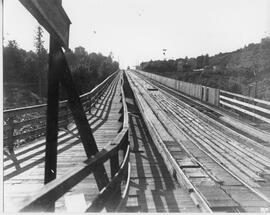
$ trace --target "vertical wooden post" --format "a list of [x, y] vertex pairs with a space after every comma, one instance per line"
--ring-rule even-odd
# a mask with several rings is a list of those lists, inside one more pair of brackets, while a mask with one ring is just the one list
[[92, 101], [92, 97], [90, 93], [88, 99], [90, 104], [88, 106], [88, 113], [91, 115]]
[[[111, 174], [111, 178], [113, 178], [117, 172], [118, 172], [120, 167], [119, 164], [119, 156], [118, 152], [110, 158], [110, 166]], [[115, 195], [114, 196], [114, 200], [119, 200], [121, 196], [121, 183], [117, 183], [114, 188]]]
[[[55, 179], [57, 172], [56, 173], [57, 167], [57, 155], [58, 133], [58, 113], [59, 101], [58, 103], [59, 97], [59, 70], [63, 69], [60, 64], [59, 53], [59, 46], [57, 41], [51, 36], [50, 39], [49, 65], [48, 78], [47, 108], [46, 139], [45, 164], [45, 173], [44, 182], [45, 184]], [[53, 212], [55, 208], [55, 202], [47, 203], [47, 207], [48, 211]]]
[[64, 120], [65, 118], [65, 123], [64, 128], [67, 129], [68, 129], [69, 121], [68, 111], [68, 107], [66, 103], [63, 109], [63, 111], [65, 115]]
[[48, 83], [47, 106], [47, 118], [46, 131], [47, 129], [46, 136], [46, 143], [45, 166], [45, 177], [44, 182], [45, 184], [51, 181], [56, 178], [57, 153], [58, 126], [58, 111], [59, 101], [58, 103], [59, 97], [59, 77], [58, 73], [60, 68], [59, 67], [59, 46], [57, 41], [51, 36], [50, 39], [49, 65], [48, 78]]
[[116, 152], [116, 154], [111, 157], [110, 160], [111, 177], [112, 178], [113, 178], [115, 174], [116, 174], [119, 169], [119, 159], [118, 152]]
[[14, 135], [13, 137], [14, 131], [14, 116], [12, 116], [8, 118], [7, 122], [8, 128], [9, 126], [8, 135], [8, 150], [10, 154], [14, 154]]

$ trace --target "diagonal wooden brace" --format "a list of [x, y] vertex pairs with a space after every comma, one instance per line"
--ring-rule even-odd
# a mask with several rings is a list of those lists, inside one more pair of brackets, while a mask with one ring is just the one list
[[[68, 103], [78, 130], [85, 151], [88, 158], [94, 155], [98, 152], [97, 146], [86, 116], [78, 94], [72, 79], [71, 73], [66, 62], [64, 54], [60, 45], [56, 40], [51, 37], [50, 50], [50, 64], [49, 77], [48, 98], [47, 121], [46, 153], [45, 164], [45, 184], [56, 178], [57, 150], [58, 126], [58, 111], [59, 99], [58, 101], [59, 93], [59, 84], [60, 82], [67, 92], [68, 99]], [[105, 169], [103, 165], [99, 165], [94, 173], [99, 190], [106, 186], [109, 182], [109, 180]]]
[[[63, 67], [64, 69], [60, 71], [60, 82], [65, 89], [67, 93], [68, 99], [68, 103], [78, 130], [83, 145], [88, 158], [97, 153], [98, 149], [93, 135], [87, 119], [81, 102], [71, 75], [71, 71], [69, 69], [63, 52], [61, 48], [61, 50]], [[95, 177], [99, 190], [103, 189], [109, 182], [109, 178], [108, 177], [105, 169], [103, 165], [99, 165], [93, 173]]]

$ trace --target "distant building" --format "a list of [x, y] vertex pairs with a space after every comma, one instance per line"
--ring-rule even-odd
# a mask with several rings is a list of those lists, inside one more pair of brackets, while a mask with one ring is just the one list
[[77, 46], [74, 50], [74, 53], [77, 55], [87, 55], [87, 53], [84, 47], [80, 46], [78, 48]]
[[194, 72], [203, 72], [205, 70], [202, 68], [200, 69], [193, 69]]

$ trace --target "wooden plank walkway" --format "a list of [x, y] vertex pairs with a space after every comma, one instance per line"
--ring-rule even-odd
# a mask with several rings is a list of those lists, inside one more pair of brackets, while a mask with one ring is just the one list
[[[158, 149], [153, 141], [140, 113], [137, 107], [134, 103], [134, 99], [130, 90], [125, 88], [126, 100], [129, 112], [130, 132], [130, 138], [131, 152], [130, 156], [131, 170], [131, 183], [126, 207], [122, 209], [125, 212], [200, 212], [200, 211], [193, 202], [186, 189], [175, 180], [168, 170], [166, 165]], [[166, 138], [167, 131], [163, 132], [163, 137]]]
[[[15, 158], [11, 159], [5, 155], [4, 158], [4, 212], [10, 212], [16, 211], [27, 197], [35, 192], [43, 186], [44, 172], [45, 138], [41, 138], [32, 143], [15, 150]], [[107, 144], [116, 136], [122, 124], [119, 120], [120, 115], [118, 111], [122, 108], [120, 93], [121, 85], [118, 77], [110, 86], [101, 97], [95, 106], [91, 110], [91, 114], [86, 114], [99, 149], [103, 148]], [[68, 127], [68, 130], [60, 130], [59, 135], [57, 167], [57, 178], [61, 177], [74, 166], [87, 158], [77, 132], [76, 125], [71, 123]], [[56, 202], [56, 212], [69, 211], [75, 210], [77, 212], [82, 211], [86, 203], [90, 203], [93, 198], [98, 192], [97, 186], [94, 177], [90, 175]], [[109, 165], [105, 165], [108, 176], [110, 176]]]
[[[230, 212], [234, 211], [251, 212], [260, 212], [261, 208], [270, 209], [269, 203], [261, 198], [262, 194], [267, 198], [269, 195], [269, 182], [257, 182], [261, 187], [253, 191], [252, 191], [244, 184], [225, 170], [218, 162], [214, 161], [213, 155], [209, 153], [201, 147], [198, 142], [191, 140], [191, 134], [192, 126], [189, 124], [197, 122], [193, 118], [183, 122], [181, 128], [178, 121], [185, 120], [185, 116], [178, 117], [179, 114], [185, 113], [188, 109], [182, 108], [179, 104], [178, 109], [172, 109], [172, 105], [173, 103], [169, 97], [165, 98], [157, 99], [157, 96], [161, 95], [159, 91], [148, 91], [154, 87], [136, 77], [132, 73], [128, 73], [133, 80], [135, 80], [132, 85], [136, 94], [136, 98], [141, 107], [140, 109], [146, 119], [148, 127], [154, 127], [158, 136], [160, 135], [167, 148], [172, 156], [178, 163], [191, 182], [196, 188], [203, 195], [211, 209], [218, 212]], [[165, 141], [164, 131], [162, 130], [162, 126], [164, 126], [172, 137], [179, 143], [178, 151], [175, 142]], [[187, 165], [182, 163], [181, 160], [185, 161], [185, 156], [195, 163], [197, 162], [197, 168], [193, 163]], [[203, 134], [208, 132], [208, 129], [204, 129], [203, 133], [197, 134], [196, 138], [203, 136]], [[215, 136], [213, 136], [209, 139], [221, 138], [222, 134]], [[188, 132], [189, 135], [183, 136], [183, 131]], [[268, 180], [269, 176], [265, 173], [265, 179]], [[257, 159], [257, 157], [253, 155], [252, 159]], [[169, 108], [175, 112], [171, 113]], [[184, 152], [189, 150], [189, 154]], [[219, 156], [224, 156], [221, 152]], [[244, 198], [246, 194], [249, 198]], [[187, 128], [182, 129], [183, 125]], [[230, 142], [226, 143], [228, 147]], [[185, 146], [186, 150], [183, 150]]]

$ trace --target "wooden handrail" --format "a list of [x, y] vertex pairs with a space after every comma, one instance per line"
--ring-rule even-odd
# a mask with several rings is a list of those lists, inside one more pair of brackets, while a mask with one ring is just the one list
[[270, 109], [267, 109], [253, 104], [245, 102], [235, 99], [231, 98], [221, 95], [220, 94], [220, 99], [226, 100], [230, 102], [234, 103], [238, 105], [242, 105], [242, 106], [252, 109], [256, 109], [254, 110], [259, 111], [263, 113], [268, 114], [270, 115]]
[[24, 202], [22, 208], [18, 211], [22, 212], [46, 211], [46, 203], [55, 201], [68, 191], [71, 188], [77, 184], [90, 174], [91, 174], [93, 170], [98, 164], [102, 164], [106, 161], [119, 150], [120, 150], [125, 139], [124, 137], [127, 136], [127, 132], [123, 131], [113, 141], [107, 145], [99, 152], [92, 158], [78, 164], [72, 168], [73, 169], [63, 176], [50, 182], [40, 189], [34, 194], [30, 197]]
[[[115, 175], [112, 180], [98, 195], [94, 200], [92, 204], [87, 208], [86, 212], [95, 211], [100, 211], [105, 204], [108, 199], [109, 199], [110, 195], [109, 195], [113, 188], [116, 188], [116, 185], [120, 183], [122, 181], [121, 179], [123, 175], [124, 170], [126, 170], [128, 174], [127, 175], [127, 182], [124, 190], [123, 195], [121, 195], [118, 207], [116, 207], [116, 210], [119, 210], [124, 203], [127, 197], [130, 184], [130, 165], [129, 161], [130, 147], [128, 139], [127, 139], [126, 141], [126, 145], [122, 146], [127, 148], [125, 150], [124, 148], [125, 155], [124, 159], [118, 171]], [[123, 127], [120, 135], [122, 132], [126, 134], [128, 138], [129, 126], [129, 122], [128, 111], [124, 92], [123, 87], [124, 82], [123, 78], [123, 74], [122, 73], [121, 86], [121, 92], [123, 107]]]
[[[39, 129], [40, 127], [44, 127], [46, 122], [46, 112], [47, 104], [42, 104], [40, 105], [31, 106], [19, 108], [6, 110], [3, 112], [4, 120], [4, 146], [10, 148], [14, 148], [14, 143], [21, 138], [26, 136], [32, 134], [31, 139], [35, 139], [45, 134], [45, 129]], [[108, 77], [101, 83], [89, 92], [82, 95], [80, 97], [82, 101], [84, 108], [86, 111], [92, 107], [103, 92], [116, 76], [118, 74], [118, 70]], [[68, 108], [67, 99], [59, 102], [59, 119], [64, 117], [68, 118], [72, 115]], [[62, 126], [66, 127], [69, 123], [67, 119], [65, 123], [58, 124]], [[26, 127], [31, 128], [24, 131], [22, 130]], [[13, 128], [13, 132], [11, 132], [10, 128]], [[41, 132], [34, 132], [39, 130]]]
[[117, 207], [115, 211], [118, 212], [125, 212], [123, 211], [122, 210], [123, 206], [126, 205], [127, 199], [128, 199], [128, 195], [130, 187], [130, 183], [131, 171], [131, 165], [129, 161], [128, 165], [126, 184], [125, 188], [122, 194], [120, 202]]
[[241, 98], [246, 99], [252, 102], [255, 102], [263, 104], [268, 105], [270, 106], [270, 101], [268, 101], [264, 100], [251, 97], [246, 96], [239, 94], [234, 93], [222, 90], [219, 91], [222, 93], [227, 94], [233, 96], [235, 96]]
[[[70, 189], [77, 184], [94, 171], [97, 166], [104, 163], [115, 155], [122, 149], [124, 153], [124, 158], [118, 170], [112, 179], [106, 187], [101, 190], [88, 210], [99, 210], [99, 208], [103, 208], [106, 202], [109, 198], [110, 191], [118, 184], [121, 182], [125, 172], [130, 172], [129, 155], [130, 151], [129, 140], [128, 112], [123, 89], [123, 83], [122, 81], [121, 92], [122, 99], [123, 105], [123, 127], [119, 134], [108, 144], [100, 151], [91, 158], [86, 161], [81, 163], [77, 165], [69, 172], [65, 175], [50, 182], [40, 189], [37, 193], [30, 197], [24, 202], [22, 206], [19, 211], [20, 212], [48, 211], [47, 205], [50, 205], [63, 195]], [[126, 198], [128, 189], [129, 187], [130, 173], [128, 175], [125, 191], [121, 198]]]
[[93, 201], [90, 206], [88, 206], [85, 212], [91, 212], [95, 211], [96, 212], [101, 210], [106, 202], [112, 195], [113, 192], [115, 192], [115, 187], [121, 183], [124, 172], [127, 168], [129, 164], [128, 159], [129, 159], [130, 147], [128, 144], [124, 160], [123, 161], [119, 170], [113, 178], [111, 182], [99, 193]]
[[117, 71], [113, 73], [109, 76], [102, 82], [93, 88], [91, 91], [84, 94], [80, 95], [80, 98], [87, 96], [94, 93], [95, 92], [99, 90], [99, 88], [103, 86], [105, 82], [106, 82], [117, 74], [118, 71], [119, 73], [119, 70], [117, 70]]
[[[47, 104], [42, 104], [38, 105], [30, 106], [18, 108], [5, 110], [3, 111], [4, 117], [12, 115], [15, 115], [19, 113], [19, 114], [33, 112], [31, 111], [36, 111], [41, 109], [46, 108]], [[116, 75], [118, 71], [116, 71], [108, 77], [101, 83], [91, 90], [91, 91], [84, 94], [80, 95], [80, 97], [82, 100], [90, 96], [92, 97], [95, 93], [99, 92], [102, 88], [107, 83]], [[59, 102], [60, 106], [60, 108], [67, 105], [67, 100], [64, 100]]]
[[[10, 114], [24, 111], [28, 112], [30, 109], [31, 111], [33, 110], [46, 107], [47, 104], [45, 103], [43, 104], [30, 106], [18, 108], [11, 109], [5, 110], [3, 111], [4, 115], [6, 114]], [[105, 79], [105, 80], [95, 87], [89, 92], [85, 93], [81, 95], [80, 96], [81, 100], [82, 99], [87, 96], [90, 95], [94, 94], [97, 91], [106, 83], [113, 77], [118, 73], [118, 70], [117, 70]], [[64, 100], [59, 102], [60, 104], [60, 106], [66, 103], [67, 101], [68, 100]]]

